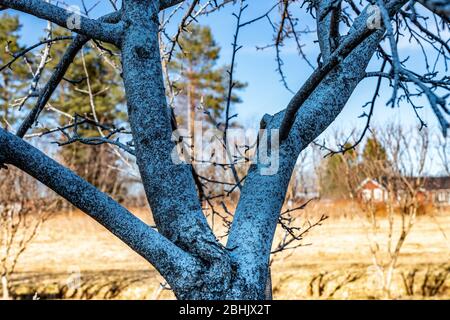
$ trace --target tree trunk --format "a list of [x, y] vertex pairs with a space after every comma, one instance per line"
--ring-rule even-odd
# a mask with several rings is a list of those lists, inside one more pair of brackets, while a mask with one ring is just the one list
[[[253, 286], [248, 284], [247, 281], [240, 276], [236, 275], [237, 277], [231, 282], [229, 287], [222, 291], [217, 291], [217, 287], [212, 286], [208, 283], [204, 282], [198, 287], [187, 292], [185, 291], [173, 290], [178, 299], [193, 300], [270, 300], [270, 297], [266, 297], [266, 281], [262, 282], [261, 286], [256, 291]], [[218, 275], [216, 281], [221, 281], [220, 275], [219, 277]]]
[[7, 278], [4, 274], [1, 278], [2, 288], [2, 299], [5, 300], [10, 300], [9, 285], [9, 283]]

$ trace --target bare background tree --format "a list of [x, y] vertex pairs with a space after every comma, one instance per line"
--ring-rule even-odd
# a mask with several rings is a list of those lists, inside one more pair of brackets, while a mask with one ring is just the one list
[[[402, 247], [416, 220], [417, 214], [425, 214], [425, 207], [430, 205], [423, 190], [427, 179], [424, 175], [425, 162], [430, 161], [429, 144], [429, 130], [424, 130], [417, 132], [412, 130], [408, 131], [399, 126], [389, 126], [385, 130], [375, 134], [376, 138], [381, 143], [377, 150], [373, 150], [374, 158], [355, 168], [348, 170], [349, 183], [353, 196], [366, 216], [366, 226], [374, 267], [379, 277], [384, 298], [392, 298], [391, 291], [391, 285]], [[381, 185], [382, 194], [380, 199], [375, 196], [361, 193], [361, 176], [372, 180]], [[380, 239], [386, 240], [386, 243], [380, 243]]]
[[10, 299], [11, 278], [14, 273], [20, 257], [26, 251], [42, 225], [49, 217], [56, 204], [56, 200], [49, 197], [43, 197], [43, 190], [39, 186], [37, 182], [22, 172], [16, 169], [10, 169], [7, 174], [2, 176], [2, 183], [0, 187], [0, 260], [2, 291], [2, 299]]

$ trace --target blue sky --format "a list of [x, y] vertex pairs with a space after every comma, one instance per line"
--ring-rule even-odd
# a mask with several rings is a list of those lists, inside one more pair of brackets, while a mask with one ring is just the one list
[[[240, 93], [244, 103], [235, 106], [235, 112], [239, 114], [239, 121], [248, 127], [257, 126], [262, 116], [266, 113], [274, 113], [284, 109], [293, 95], [286, 90], [280, 80], [280, 76], [275, 71], [277, 67], [274, 49], [259, 50], [255, 47], [262, 47], [272, 42], [273, 32], [267, 20], [264, 19], [241, 30], [239, 42], [244, 47], [238, 52], [235, 78], [248, 83], [248, 87]], [[210, 26], [217, 42], [222, 48], [220, 59], [220, 64], [229, 64], [231, 60], [232, 44], [236, 20], [231, 14], [237, 10], [239, 6], [229, 6], [208, 16], [203, 16], [198, 19], [199, 23]], [[365, 123], [365, 119], [358, 118], [363, 112], [362, 105], [371, 99], [375, 84], [375, 79], [365, 79], [359, 86], [353, 94], [344, 110], [324, 135], [339, 129], [348, 132], [356, 127], [362, 129]], [[381, 95], [373, 116], [373, 125], [379, 125], [395, 122], [410, 126], [418, 124], [411, 106], [402, 103], [400, 108], [392, 108], [385, 105], [386, 101], [391, 97], [392, 91], [386, 84], [382, 86]], [[298, 54], [293, 41], [285, 43], [282, 53], [284, 64], [283, 69], [287, 77], [287, 81], [291, 89], [298, 90], [302, 84], [312, 72], [311, 68]], [[27, 44], [35, 43], [37, 39], [43, 35], [42, 31], [45, 27], [45, 22], [28, 15], [21, 14], [22, 27], [22, 41]], [[408, 66], [416, 72], [424, 68], [424, 60], [419, 46], [415, 44], [410, 44], [405, 37], [401, 42], [399, 48], [400, 55], [402, 59], [409, 57]], [[259, 16], [274, 4], [273, 0], [249, 1], [249, 6], [243, 15], [242, 20], [247, 21]], [[318, 51], [318, 45], [315, 41], [317, 36], [313, 32], [302, 35], [303, 49], [314, 65]], [[293, 9], [299, 19], [299, 29], [314, 31], [315, 27], [314, 22], [304, 8], [298, 5]], [[425, 98], [419, 102], [425, 107], [418, 112], [431, 128], [439, 126]], [[108, 0], [100, 0], [99, 5], [92, 11], [91, 16], [97, 17], [112, 10]], [[447, 73], [444, 68], [444, 64], [439, 64], [438, 69], [443, 77]], [[80, 0], [67, 0], [66, 3], [72, 5], [80, 5]], [[373, 63], [369, 66], [368, 71], [378, 71]], [[429, 51], [429, 60], [434, 61], [435, 53]], [[174, 29], [179, 21], [175, 18], [170, 28]], [[94, 4], [98, 0], [85, 0], [89, 4]]]

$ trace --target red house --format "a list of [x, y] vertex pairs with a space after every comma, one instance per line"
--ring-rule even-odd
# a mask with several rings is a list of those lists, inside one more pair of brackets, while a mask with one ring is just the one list
[[[416, 177], [398, 178], [391, 181], [396, 187], [399, 198], [406, 188], [406, 183], [416, 187], [418, 200], [421, 204], [429, 203], [439, 207], [446, 206], [450, 206], [450, 177], [446, 176], [447, 177]], [[383, 202], [388, 199], [389, 191], [387, 185], [387, 179], [384, 179], [380, 182], [375, 179], [366, 178], [361, 183], [356, 190], [359, 198], [364, 201]]]
[[357, 190], [358, 197], [364, 201], [383, 202], [387, 200], [388, 192], [386, 187], [385, 187], [374, 179], [367, 178], [358, 186]]

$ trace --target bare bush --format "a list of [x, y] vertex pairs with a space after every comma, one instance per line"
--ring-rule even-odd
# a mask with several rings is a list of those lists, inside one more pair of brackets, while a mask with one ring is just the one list
[[123, 173], [121, 167], [125, 167], [119, 164], [120, 159], [108, 145], [101, 145], [94, 149], [88, 146], [78, 145], [72, 145], [71, 148], [66, 149], [62, 153], [62, 159], [65, 164], [103, 192], [112, 196], [122, 203], [127, 201], [128, 188], [133, 181], [132, 176]]
[[362, 278], [364, 274], [360, 272], [343, 272], [332, 273], [325, 271], [313, 276], [310, 281], [308, 291], [309, 295], [313, 297], [326, 298], [333, 298], [333, 296], [347, 285], [356, 281]]
[[[426, 180], [424, 176], [425, 163], [429, 154], [429, 133], [426, 129], [419, 131], [407, 131], [398, 126], [390, 126], [382, 131], [377, 131], [375, 135], [379, 142], [376, 150], [371, 150], [373, 157], [349, 170], [349, 179], [353, 192], [353, 196], [365, 215], [367, 232], [373, 263], [381, 280], [381, 287], [384, 297], [390, 298], [392, 280], [404, 242], [414, 226], [416, 217], [420, 210], [426, 210], [427, 195], [423, 192], [423, 187]], [[372, 183], [372, 188], [363, 190], [363, 183]], [[382, 244], [379, 239], [387, 239]]]
[[413, 296], [419, 294], [425, 297], [434, 297], [440, 294], [445, 288], [445, 284], [447, 279], [450, 274], [450, 267], [446, 266], [442, 267], [434, 268], [429, 267], [423, 272], [423, 276], [420, 275], [419, 269], [415, 268], [408, 272], [402, 272], [401, 274], [406, 295]]
[[11, 276], [16, 270], [17, 264], [21, 256], [29, 247], [31, 243], [36, 236], [41, 226], [49, 217], [52, 207], [57, 203], [50, 198], [46, 198], [43, 191], [33, 179], [17, 170], [11, 170], [0, 172], [1, 185], [0, 186], [0, 271], [3, 299], [10, 299], [10, 280]]

